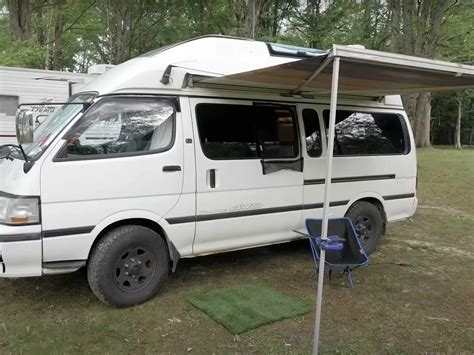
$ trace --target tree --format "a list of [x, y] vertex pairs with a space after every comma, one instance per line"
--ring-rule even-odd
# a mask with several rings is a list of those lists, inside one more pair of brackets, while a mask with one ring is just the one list
[[242, 0], [245, 8], [245, 17], [244, 36], [255, 39], [262, 11], [265, 5], [267, 4], [268, 0]]
[[455, 148], [458, 149], [462, 149], [461, 138], [461, 129], [462, 109], [462, 94], [458, 94], [457, 97], [457, 101], [458, 111], [456, 123], [455, 136]]
[[280, 38], [285, 36], [283, 29], [288, 18], [292, 17], [294, 13], [294, 10], [298, 4], [298, 0], [270, 0], [263, 10], [261, 15], [259, 33], [260, 38], [271, 41], [276, 41]]
[[[417, 1], [409, 0], [389, 0], [388, 2], [391, 13], [391, 42], [390, 46], [391, 50], [397, 52], [409, 55], [420, 56], [431, 58], [435, 58], [437, 45], [441, 35], [441, 27], [444, 14], [448, 4], [448, 0], [421, 0]], [[411, 122], [415, 137], [415, 142], [417, 146], [424, 147], [431, 145], [430, 141], [431, 99], [430, 93], [423, 93], [416, 95], [407, 95], [403, 97], [403, 101]]]
[[31, 25], [30, 27], [32, 11], [31, 10], [31, 0], [7, 0], [7, 4], [9, 17], [9, 21], [10, 33], [12, 40], [16, 41], [29, 39], [31, 32]]
[[[448, 60], [472, 65], [474, 62], [474, 32], [472, 29], [472, 23], [474, 19], [474, 4], [469, 0], [458, 0], [445, 13], [445, 17], [443, 25], [444, 29], [438, 45], [438, 50], [441, 56]], [[471, 111], [470, 109], [474, 95], [471, 90], [465, 90], [456, 94], [450, 93], [444, 93], [438, 94], [438, 97], [445, 97], [457, 103], [456, 112], [457, 112], [456, 123], [454, 131], [454, 144], [457, 148], [461, 148], [463, 141], [467, 144], [472, 144], [472, 133], [474, 130], [474, 126], [471, 120]], [[452, 115], [444, 109], [443, 116], [449, 120]], [[466, 127], [466, 133], [463, 137], [463, 127]], [[443, 111], [441, 107], [439, 111]]]
[[[58, 70], [68, 68], [72, 69], [73, 59], [79, 49], [76, 34], [71, 32], [72, 27], [81, 21], [96, 0], [10, 0], [4, 1], [0, 0], [0, 6], [7, 9], [9, 32], [7, 37], [0, 27], [0, 29], [0, 54], [0, 65], [21, 66]], [[5, 15], [0, 12], [0, 26], [2, 25]]]

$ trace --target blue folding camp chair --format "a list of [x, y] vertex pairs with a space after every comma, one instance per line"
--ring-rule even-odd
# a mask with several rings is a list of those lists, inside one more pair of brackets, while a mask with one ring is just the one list
[[329, 219], [328, 224], [328, 240], [321, 242], [322, 219], [306, 219], [306, 226], [308, 233], [309, 242], [317, 274], [319, 269], [320, 251], [322, 249], [326, 250], [325, 268], [329, 275], [330, 280], [333, 271], [342, 274], [347, 274], [350, 287], [353, 288], [352, 271], [357, 268], [368, 264], [368, 258], [360, 243], [359, 239], [351, 220], [347, 217], [339, 218]]

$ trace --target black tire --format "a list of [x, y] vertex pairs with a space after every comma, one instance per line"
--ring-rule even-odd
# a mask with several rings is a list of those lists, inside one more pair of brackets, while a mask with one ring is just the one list
[[359, 235], [359, 239], [366, 253], [371, 254], [382, 241], [384, 237], [384, 227], [385, 221], [383, 213], [377, 206], [369, 202], [364, 201], [360, 201], [353, 204], [346, 213], [346, 217], [349, 217], [352, 221], [356, 230]]
[[159, 291], [169, 273], [169, 255], [165, 241], [154, 231], [145, 227], [133, 225], [128, 225], [119, 227], [108, 232], [101, 238], [92, 251], [87, 265], [87, 274], [90, 287], [94, 294], [105, 303], [117, 307], [127, 307], [142, 303], [154, 297]]

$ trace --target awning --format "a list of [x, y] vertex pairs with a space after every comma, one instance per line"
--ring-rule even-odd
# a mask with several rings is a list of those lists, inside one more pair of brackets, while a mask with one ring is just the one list
[[453, 90], [474, 87], [474, 66], [470, 66], [442, 61], [339, 45], [334, 45], [332, 50], [325, 55], [314, 57], [257, 70], [219, 77], [207, 77], [195, 78], [192, 83], [196, 86], [237, 88], [256, 88], [274, 90], [291, 93], [318, 94], [329, 94], [331, 90], [331, 81], [334, 57], [340, 58], [339, 84], [338, 94], [370, 96], [381, 96], [414, 92], [445, 90]]

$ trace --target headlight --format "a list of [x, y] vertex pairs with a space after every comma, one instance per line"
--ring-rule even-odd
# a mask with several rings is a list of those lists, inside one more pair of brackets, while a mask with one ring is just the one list
[[29, 197], [25, 198], [21, 197], [0, 196], [0, 224], [15, 225], [20, 225], [35, 224], [40, 223], [39, 198]]

